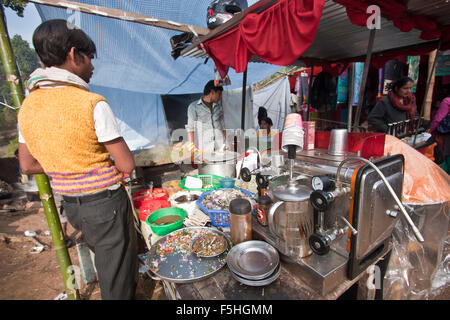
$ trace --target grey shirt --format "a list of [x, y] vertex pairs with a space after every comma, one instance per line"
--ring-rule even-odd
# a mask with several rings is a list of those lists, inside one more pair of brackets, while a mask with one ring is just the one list
[[[406, 111], [402, 111], [394, 107], [391, 102], [388, 96], [386, 96], [379, 101], [374, 107], [371, 111], [368, 117], [368, 122], [372, 127], [374, 131], [379, 132], [386, 133], [388, 129], [388, 124], [395, 122], [403, 121], [408, 119], [408, 114]], [[415, 113], [418, 117], [417, 109], [415, 106]]]
[[207, 151], [213, 151], [214, 147], [214, 140], [216, 143], [216, 149], [221, 147], [224, 142], [223, 130], [224, 130], [224, 114], [222, 105], [214, 103], [212, 106], [212, 110], [203, 103], [202, 99], [200, 99], [191, 103], [188, 108], [188, 122], [185, 129], [189, 132], [194, 132], [194, 141], [197, 142], [199, 149]]

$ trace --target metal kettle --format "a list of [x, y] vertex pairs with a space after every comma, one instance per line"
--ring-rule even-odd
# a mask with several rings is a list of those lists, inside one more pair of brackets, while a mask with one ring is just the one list
[[312, 190], [308, 187], [299, 183], [298, 181], [290, 181], [287, 176], [281, 176], [271, 182], [269, 189], [274, 203], [269, 210], [268, 221], [269, 231], [275, 236], [276, 242], [276, 247], [285, 255], [296, 258], [302, 258], [311, 255], [312, 251], [307, 240], [314, 231], [314, 222], [313, 209], [309, 200]]

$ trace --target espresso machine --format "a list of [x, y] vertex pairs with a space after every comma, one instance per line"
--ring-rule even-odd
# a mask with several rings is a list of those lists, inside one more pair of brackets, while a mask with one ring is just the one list
[[345, 281], [354, 279], [382, 257], [391, 249], [391, 237], [393, 229], [401, 214], [405, 216], [419, 241], [423, 241], [422, 236], [409, 217], [401, 201], [403, 180], [404, 160], [403, 155], [381, 156], [370, 160], [363, 158], [356, 152], [347, 152], [347, 129], [336, 129], [331, 132], [328, 149], [302, 150], [302, 139], [283, 139], [281, 154], [285, 157], [279, 176], [270, 176], [266, 192], [273, 200], [268, 219], [268, 226], [254, 225], [254, 237], [265, 241], [277, 248], [282, 259], [295, 265], [302, 280], [321, 295], [325, 295]]

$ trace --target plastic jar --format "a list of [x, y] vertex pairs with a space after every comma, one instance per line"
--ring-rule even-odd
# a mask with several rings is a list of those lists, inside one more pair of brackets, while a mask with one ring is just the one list
[[246, 199], [242, 198], [238, 198], [231, 201], [229, 206], [230, 218], [230, 224], [231, 238], [233, 245], [246, 241], [252, 240], [252, 214], [251, 216], [252, 208], [250, 202]]

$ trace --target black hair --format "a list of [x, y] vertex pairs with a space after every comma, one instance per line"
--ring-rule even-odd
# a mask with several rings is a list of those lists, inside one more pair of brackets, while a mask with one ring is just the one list
[[205, 96], [209, 94], [212, 90], [217, 91], [223, 91], [223, 87], [221, 86], [216, 86], [214, 80], [209, 80], [211, 81], [208, 81], [204, 88], [204, 92], [203, 93]]
[[62, 65], [66, 60], [68, 54], [72, 47], [76, 47], [76, 53], [79, 57], [81, 52], [88, 56], [96, 54], [96, 45], [86, 33], [69, 22], [61, 19], [55, 19], [46, 21], [39, 25], [34, 32], [33, 37], [33, 45], [42, 63], [47, 67]]
[[258, 117], [257, 115], [258, 120], [258, 124], [260, 124], [261, 120], [265, 118], [267, 118], [267, 109], [264, 107], [259, 107], [258, 112]]
[[410, 82], [414, 83], [413, 79], [407, 76], [404, 76], [389, 84], [389, 85], [388, 89], [394, 91], [395, 94], [401, 87], [403, 87], [406, 83]]
[[263, 118], [259, 121], [262, 122], [260, 121], [265, 121], [267, 123], [271, 126], [273, 126], [273, 122], [272, 122], [271, 118], [267, 117]]

